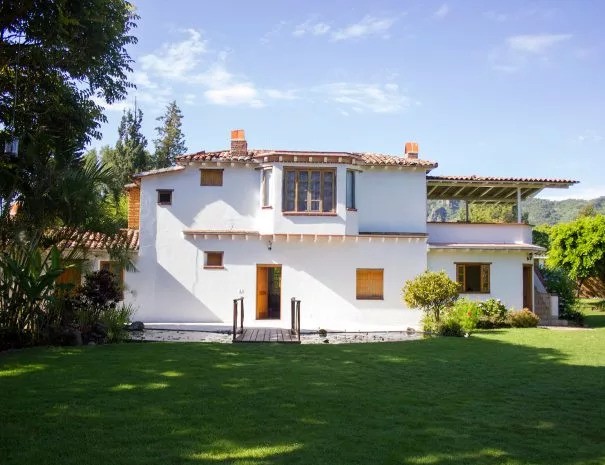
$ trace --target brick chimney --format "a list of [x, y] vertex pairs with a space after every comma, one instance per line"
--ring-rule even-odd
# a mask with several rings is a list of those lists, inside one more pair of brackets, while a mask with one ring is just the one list
[[140, 186], [134, 183], [126, 185], [126, 189], [128, 196], [128, 229], [139, 229], [140, 217]]
[[419, 148], [418, 147], [418, 143], [414, 142], [406, 142], [405, 145], [405, 154], [406, 158], [414, 159], [418, 159]]
[[245, 139], [245, 133], [243, 129], [231, 130], [231, 154], [234, 156], [246, 156], [248, 152], [247, 143]]

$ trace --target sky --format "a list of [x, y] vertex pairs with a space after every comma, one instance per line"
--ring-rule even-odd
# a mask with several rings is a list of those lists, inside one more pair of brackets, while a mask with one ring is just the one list
[[256, 1], [134, 0], [140, 19], [134, 32], [139, 42], [128, 50], [134, 61], [130, 79], [136, 86], [124, 101], [105, 106], [108, 123], [102, 126], [103, 139], [92, 146], [116, 143], [118, 124], [124, 108], [133, 108], [135, 99], [144, 114], [143, 130], [152, 150], [157, 120], [170, 100], [176, 100], [184, 115], [183, 130], [189, 152], [217, 150], [229, 147], [230, 129], [245, 129], [249, 148], [375, 152], [400, 155], [407, 140], [419, 142], [420, 157], [440, 163], [435, 175], [481, 175], [577, 179], [581, 183], [568, 189], [547, 189], [540, 197], [553, 199], [572, 198], [594, 198], [605, 194], [603, 163], [605, 149], [605, 2], [598, 0], [496, 1]]

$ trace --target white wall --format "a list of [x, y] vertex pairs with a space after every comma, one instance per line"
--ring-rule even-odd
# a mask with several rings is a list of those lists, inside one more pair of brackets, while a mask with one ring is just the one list
[[[272, 326], [290, 327], [290, 298], [295, 297], [301, 299], [301, 325], [304, 329], [353, 330], [379, 330], [418, 327], [421, 315], [419, 311], [405, 309], [401, 297], [401, 289], [405, 281], [414, 277], [426, 269], [426, 242], [422, 239], [401, 240], [385, 239], [334, 241], [323, 239], [317, 241], [291, 242], [279, 241], [272, 243], [272, 250], [268, 250], [266, 241], [257, 238], [212, 240], [176, 238], [171, 241], [159, 240], [157, 248], [143, 248], [137, 265], [139, 273], [127, 273], [127, 283], [133, 289], [140, 289], [132, 302], [140, 308], [135, 318], [147, 322], [186, 322], [232, 324], [232, 302], [243, 290], [246, 308], [246, 326]], [[276, 320], [255, 320], [256, 276], [256, 264], [282, 264], [282, 319]], [[384, 301], [356, 300], [356, 268], [384, 268]], [[203, 250], [224, 251], [224, 269], [203, 269]]]
[[427, 229], [430, 243], [521, 243], [532, 244], [532, 227], [525, 224], [493, 224], [471, 223], [447, 223], [427, 223]]
[[523, 264], [532, 264], [526, 260], [527, 252], [507, 251], [467, 251], [441, 249], [437, 250], [430, 250], [428, 256], [428, 268], [433, 271], [444, 270], [452, 280], [456, 280], [456, 271], [455, 262], [491, 263], [490, 272], [490, 294], [462, 294], [460, 295], [474, 300], [486, 300], [490, 298], [498, 298], [506, 305], [515, 309], [523, 309]]
[[423, 169], [414, 170], [410, 168], [377, 168], [364, 168], [364, 172], [359, 174], [357, 180], [357, 202], [359, 231], [366, 232], [426, 232], [426, 173]]

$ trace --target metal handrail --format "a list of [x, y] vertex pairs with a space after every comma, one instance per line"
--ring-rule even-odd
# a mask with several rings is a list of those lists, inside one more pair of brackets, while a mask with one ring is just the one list
[[[244, 296], [239, 298], [233, 299], [233, 341], [235, 341], [238, 333], [241, 334], [243, 333], [244, 323]], [[237, 325], [238, 319], [238, 312], [239, 314], [240, 326], [238, 331]]]
[[298, 340], [300, 341], [300, 311], [301, 301], [296, 299], [295, 297], [292, 297], [291, 302], [291, 334], [298, 336]]

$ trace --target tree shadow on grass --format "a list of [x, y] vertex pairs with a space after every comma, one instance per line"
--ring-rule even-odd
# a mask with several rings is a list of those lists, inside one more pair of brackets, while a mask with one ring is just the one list
[[75, 350], [64, 356], [58, 351], [32, 350], [0, 359], [0, 371], [22, 365], [42, 365], [46, 368], [0, 379], [0, 402], [3, 425], [0, 431], [0, 453], [5, 463], [88, 464], [124, 463], [135, 464], [368, 464], [373, 463], [430, 464], [596, 464], [605, 461], [602, 435], [605, 425], [605, 368], [572, 365], [561, 351], [511, 344], [491, 338], [464, 339], [440, 338], [406, 343], [300, 346], [183, 344], [136, 344]]

